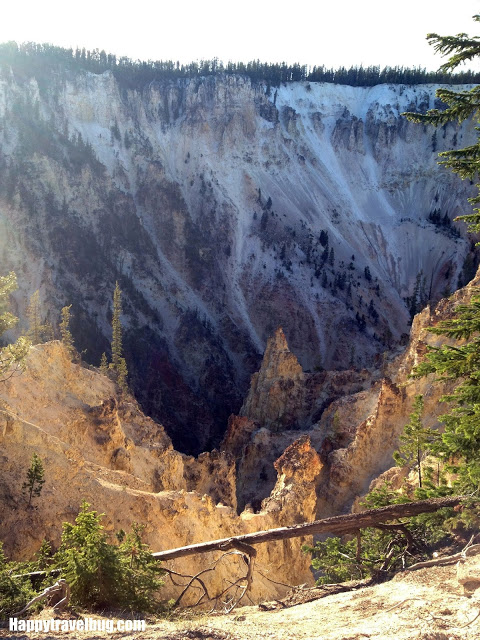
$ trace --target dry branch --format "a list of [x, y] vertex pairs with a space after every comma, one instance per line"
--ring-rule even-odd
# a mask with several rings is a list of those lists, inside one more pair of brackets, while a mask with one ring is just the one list
[[240, 545], [251, 545], [323, 533], [338, 535], [355, 532], [359, 529], [370, 527], [396, 519], [415, 516], [421, 513], [433, 512], [442, 508], [457, 506], [466, 496], [432, 499], [401, 504], [397, 504], [352, 514], [337, 516], [298, 525], [274, 529], [206, 542], [158, 552], [152, 554], [154, 558], [160, 561], [164, 561], [199, 553], [204, 553], [217, 550], [224, 551], [232, 547], [244, 552]]
[[53, 605], [53, 609], [56, 613], [68, 606], [70, 595], [70, 588], [68, 584], [64, 579], [60, 579], [53, 585], [47, 588], [40, 594], [35, 597], [20, 611], [14, 614], [14, 616], [18, 616], [24, 613], [34, 604], [44, 598], [48, 598], [49, 604]]
[[[200, 571], [194, 575], [181, 574], [171, 570], [165, 569], [171, 580], [174, 585], [182, 588], [181, 592], [174, 604], [175, 607], [180, 605], [181, 600], [190, 589], [200, 588], [202, 592], [194, 604], [188, 605], [188, 607], [196, 607], [202, 603], [209, 602], [215, 602], [212, 611], [217, 610], [218, 603], [221, 602], [223, 612], [230, 612], [237, 606], [250, 589], [253, 577], [253, 565], [256, 554], [256, 550], [249, 545], [233, 540], [227, 540], [229, 541], [221, 546], [222, 555], [218, 558], [208, 567]], [[219, 563], [227, 557], [233, 555], [241, 557], [247, 566], [247, 571], [245, 575], [232, 582], [219, 593], [213, 596], [209, 595], [206, 584], [200, 577], [204, 574], [214, 571]], [[184, 584], [180, 584], [174, 581], [173, 576], [180, 578], [185, 578], [189, 581]], [[229, 598], [226, 602], [224, 599], [228, 593]], [[199, 583], [200, 587], [196, 586], [195, 582]]]
[[476, 553], [480, 552], [480, 544], [473, 544], [474, 536], [472, 537], [463, 550], [453, 555], [436, 558], [411, 565], [407, 570], [410, 571], [416, 570], [422, 568], [452, 564], [469, 556], [474, 552]]

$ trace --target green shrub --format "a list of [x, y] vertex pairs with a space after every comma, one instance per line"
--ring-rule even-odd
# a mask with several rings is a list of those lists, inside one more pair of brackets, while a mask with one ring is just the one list
[[29, 580], [13, 577], [20, 571], [18, 563], [8, 562], [3, 551], [3, 545], [0, 541], [0, 620], [4, 619], [22, 609], [29, 600], [33, 598], [35, 594], [32, 588]]
[[158, 562], [154, 559], [148, 546], [142, 542], [141, 536], [144, 526], [135, 523], [132, 528], [132, 532], [125, 535], [123, 531], [116, 535], [121, 543], [118, 549], [118, 553], [121, 565], [123, 589], [122, 599], [130, 608], [143, 611], [153, 611], [159, 603], [155, 598], [155, 594], [164, 583], [160, 576], [164, 573], [161, 569]]
[[[0, 619], [21, 610], [25, 604], [57, 579], [48, 574], [50, 569], [57, 568], [71, 587], [71, 604], [86, 608], [119, 607], [136, 611], [158, 611], [161, 607], [156, 595], [163, 584], [161, 577], [164, 572], [152, 556], [148, 546], [141, 540], [142, 526], [134, 524], [131, 533], [120, 532], [116, 535], [120, 544], [114, 545], [109, 543], [101, 525], [101, 517], [84, 500], [74, 524], [64, 522], [61, 546], [56, 554], [52, 556], [50, 544], [44, 540], [34, 561], [26, 563], [7, 562], [0, 541]], [[18, 574], [26, 574], [34, 571], [47, 571], [47, 576], [33, 587], [29, 579], [13, 577]]]
[[109, 543], [100, 521], [102, 516], [89, 509], [90, 505], [84, 501], [74, 524], [64, 522], [61, 546], [56, 556], [56, 563], [71, 589], [71, 603], [86, 607], [122, 607], [141, 610], [153, 610], [156, 606], [155, 594], [164, 582], [160, 579], [161, 569], [151, 555], [148, 546], [141, 541], [141, 527], [134, 525], [133, 532], [127, 535], [122, 532], [118, 536], [121, 541], [120, 547]]
[[79, 513], [74, 524], [68, 523], [63, 523], [62, 543], [56, 558], [58, 564], [62, 571], [62, 577], [66, 579], [71, 589], [71, 597], [72, 603], [88, 607], [105, 606], [112, 602], [116, 604], [121, 574], [117, 554], [113, 546], [108, 543], [96, 511], [89, 511], [89, 503], [83, 502]]
[[315, 570], [319, 570], [321, 573], [316, 582], [317, 585], [321, 585], [333, 583], [339, 583], [351, 580], [364, 578], [365, 574], [361, 564], [357, 563], [355, 556], [356, 552], [356, 541], [349, 541], [342, 543], [341, 539], [337, 537], [331, 537], [324, 541], [316, 543], [315, 547], [304, 547], [304, 551], [312, 553], [312, 566]]
[[[357, 540], [349, 540], [333, 537], [321, 542], [317, 542], [314, 547], [305, 546], [303, 551], [312, 554], [312, 567], [320, 573], [317, 581], [318, 585], [390, 575], [415, 563], [429, 558], [434, 550], [440, 546], [453, 541], [453, 533], [458, 532], [460, 519], [467, 528], [467, 520], [471, 527], [479, 524], [478, 511], [475, 519], [470, 508], [457, 513], [452, 509], [442, 509], [433, 513], [423, 514], [410, 518], [407, 523], [397, 520], [387, 525], [381, 525], [377, 528], [361, 529], [360, 551], [357, 547]], [[385, 482], [365, 496], [361, 504], [367, 510], [411, 501], [408, 497], [393, 490], [390, 483]], [[430, 497], [426, 494], [430, 485], [427, 473], [421, 495], [415, 492], [415, 499]]]

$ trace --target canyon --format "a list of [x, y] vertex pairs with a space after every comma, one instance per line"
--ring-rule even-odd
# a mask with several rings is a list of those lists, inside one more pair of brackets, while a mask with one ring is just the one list
[[[21, 73], [5, 64], [0, 65], [0, 273], [16, 271], [19, 287], [12, 297], [12, 311], [21, 318], [18, 331], [27, 330], [27, 300], [38, 290], [43, 318], [58, 333], [61, 306], [72, 304], [72, 330], [78, 352], [73, 360], [62, 341], [50, 340], [31, 346], [24, 372], [0, 384], [0, 537], [10, 558], [30, 559], [45, 538], [58, 548], [62, 521], [73, 522], [83, 499], [102, 515], [107, 535], [141, 522], [146, 543], [155, 551], [318, 519], [359, 508], [359, 499], [382, 477], [398, 487], [405, 475], [391, 460], [417, 394], [424, 394], [426, 426], [437, 427], [446, 386], [429, 378], [410, 380], [411, 369], [437, 339], [426, 327], [451, 316], [456, 305], [470, 299], [480, 281], [474, 244], [454, 218], [470, 211], [467, 201], [476, 189], [438, 164], [438, 151], [467, 145], [476, 139], [473, 123], [449, 124], [437, 130], [408, 122], [401, 113], [440, 107], [433, 85], [355, 87], [299, 81], [272, 87], [240, 75], [221, 74], [195, 79], [157, 80], [136, 89], [122, 83], [109, 71], [97, 74], [75, 70]], [[251, 602], [282, 597], [291, 584], [314, 584], [308, 556], [301, 553], [302, 539], [259, 545]], [[122, 289], [124, 346], [131, 392], [125, 393], [97, 368], [102, 352], [110, 353], [113, 290], [117, 281]], [[30, 509], [20, 488], [33, 452], [45, 462], [47, 483]], [[237, 554], [208, 575], [209, 592], [219, 591], [243, 565]], [[182, 558], [168, 566], [182, 574], [194, 574], [199, 559]], [[167, 579], [164, 598], [177, 598], [182, 588]]]
[[139, 88], [125, 86], [109, 71], [99, 74], [75, 70], [17, 71], [3, 63], [0, 78], [0, 271], [16, 271], [19, 284], [13, 307], [24, 327], [29, 296], [38, 289], [44, 318], [56, 328], [62, 306], [72, 304], [72, 330], [79, 350], [90, 364], [98, 365], [102, 352], [109, 352], [112, 293], [117, 279], [122, 290], [125, 353], [130, 373], [129, 384], [146, 414], [163, 423], [177, 450], [194, 455], [221, 445], [230, 413], [239, 414], [252, 374], [259, 368], [267, 340], [280, 325], [304, 372], [375, 368], [382, 354], [406, 345], [412, 316], [428, 301], [435, 302], [473, 277], [476, 261], [471, 242], [453, 217], [469, 211], [467, 200], [475, 188], [438, 164], [438, 151], [465, 145], [476, 138], [472, 123], [446, 125], [438, 130], [408, 122], [400, 113], [438, 107], [434, 85], [353, 87], [325, 83], [293, 82], [274, 88], [242, 76], [224, 74], [196, 79], [157, 80]]
[[[73, 521], [83, 499], [104, 515], [103, 524], [108, 535], [121, 528], [129, 530], [135, 522], [143, 524], [145, 540], [154, 551], [293, 524], [350, 511], [381, 474], [394, 483], [404, 477], [403, 470], [393, 467], [392, 455], [418, 392], [424, 395], [428, 426], [436, 426], [442, 407], [438, 400], [448, 388], [429, 377], [412, 381], [407, 377], [428, 344], [437, 345], [439, 338], [427, 332], [427, 327], [451, 316], [456, 305], [468, 301], [480, 283], [478, 274], [471, 284], [416, 316], [407, 348], [372, 378], [355, 370], [310, 375], [302, 370], [279, 328], [269, 340], [259, 372], [252, 377], [250, 390], [238, 416], [232, 415], [220, 450], [202, 453], [196, 458], [175, 451], [162, 425], [145, 416], [132, 396], [119, 393], [113, 381], [94, 368], [73, 362], [61, 342], [54, 341], [32, 347], [23, 373], [13, 377], [0, 386], [0, 457], [2, 472], [0, 487], [0, 536], [10, 557], [30, 558], [45, 538], [56, 548], [60, 540], [62, 521]], [[289, 584], [313, 584], [313, 577], [301, 546], [307, 540], [292, 540], [259, 545], [255, 577], [250, 595], [253, 603], [285, 595]], [[27, 505], [21, 483], [34, 452], [45, 462], [47, 483], [31, 509]], [[237, 558], [237, 566], [223, 565], [208, 580], [210, 593], [218, 590], [242, 564]], [[194, 574], [200, 561], [189, 556], [167, 564], [179, 573]], [[179, 587], [167, 582], [164, 597], [178, 597]], [[334, 400], [317, 416], [322, 392]], [[208, 565], [214, 554], [201, 559]]]

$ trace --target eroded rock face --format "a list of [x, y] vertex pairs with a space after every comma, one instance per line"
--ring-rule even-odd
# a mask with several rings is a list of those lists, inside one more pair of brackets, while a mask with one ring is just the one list
[[241, 455], [243, 448], [249, 442], [252, 432], [258, 429], [258, 424], [254, 421], [244, 416], [236, 416], [232, 414], [229, 419], [226, 433], [222, 443], [221, 448], [237, 458]]
[[[281, 515], [273, 510], [257, 514], [247, 512], [241, 516], [236, 514], [235, 469], [233, 458], [225, 452], [211, 451], [194, 458], [175, 451], [162, 426], [143, 415], [132, 398], [120, 398], [112, 381], [95, 371], [72, 363], [61, 343], [53, 342], [33, 347], [28, 357], [26, 371], [0, 386], [0, 463], [2, 471], [0, 481], [0, 536], [9, 557], [31, 559], [45, 537], [57, 548], [60, 541], [62, 521], [73, 522], [83, 499], [104, 516], [103, 525], [110, 536], [121, 528], [129, 530], [135, 522], [145, 524], [145, 540], [154, 551], [271, 528], [289, 520], [289, 501], [286, 495]], [[293, 561], [299, 582], [312, 582], [307, 559], [301, 555], [299, 540], [259, 547], [257, 565], [267, 578], [257, 575], [251, 596], [255, 600], [268, 599], [282, 594], [286, 590], [267, 579], [288, 583]], [[45, 485], [30, 509], [21, 488], [34, 452], [42, 459], [45, 469]], [[169, 567], [182, 573], [197, 573], [199, 565], [207, 567], [217, 555], [209, 554], [204, 557], [195, 556], [169, 563]], [[243, 565], [233, 566], [226, 559], [215, 573], [207, 576], [209, 592], [213, 593]], [[163, 594], [165, 598], [178, 596], [180, 590], [167, 582]], [[302, 508], [296, 495], [294, 510]]]
[[[287, 512], [290, 524], [298, 524], [316, 519], [317, 507], [317, 488], [321, 480], [322, 471], [324, 466], [318, 453], [312, 446], [310, 436], [304, 435], [287, 448], [274, 465], [278, 475], [276, 484], [271, 494], [262, 504], [262, 509], [268, 511]], [[284, 508], [285, 503], [289, 504], [289, 509]], [[296, 510], [291, 509], [295, 504]]]
[[330, 515], [350, 507], [356, 496], [360, 496], [367, 492], [371, 483], [379, 474], [388, 471], [385, 480], [391, 478], [396, 482], [401, 481], [403, 472], [391, 470], [393, 463], [392, 454], [398, 447], [398, 438], [409, 419], [415, 396], [422, 393], [424, 400], [423, 420], [426, 427], [439, 428], [438, 416], [445, 412], [445, 405], [438, 400], [453, 389], [451, 383], [441, 383], [435, 380], [433, 375], [418, 379], [408, 379], [413, 367], [420, 362], [426, 351], [427, 345], [438, 346], [446, 341], [444, 337], [429, 333], [427, 328], [452, 317], [456, 306], [470, 300], [480, 282], [480, 271], [471, 283], [448, 298], [441, 300], [435, 308], [425, 308], [413, 321], [409, 344], [404, 352], [388, 364], [384, 373], [388, 375], [372, 387], [370, 397], [361, 394], [336, 401], [322, 417], [322, 421], [331, 420], [332, 413], [337, 412], [341, 431], [356, 414], [360, 419], [365, 408], [369, 411], [368, 417], [355, 423], [353, 428], [347, 429], [347, 445], [344, 439], [340, 447], [333, 450], [327, 457], [328, 481], [320, 488], [318, 508], [320, 514]]
[[[257, 413], [255, 421], [247, 417], [231, 419], [235, 429], [238, 505], [250, 504], [254, 509], [281, 507], [283, 494], [288, 493], [293, 496], [298, 492], [316, 495], [314, 518], [326, 517], [348, 511], [369, 489], [372, 483], [380, 474], [398, 484], [406, 475], [401, 469], [392, 469], [393, 461], [392, 454], [398, 447], [398, 440], [412, 411], [415, 395], [422, 394], [424, 398], [424, 425], [439, 428], [438, 416], [445, 412], [445, 405], [439, 402], [442, 395], [451, 391], [451, 384], [434, 381], [432, 376], [411, 380], [408, 375], [426, 352], [427, 345], [438, 346], [446, 339], [427, 332], [427, 327], [452, 317], [456, 306], [469, 300], [480, 282], [480, 271], [468, 286], [442, 301], [433, 309], [427, 308], [415, 317], [409, 342], [405, 350], [393, 360], [384, 362], [381, 369], [364, 372], [324, 373], [319, 384], [318, 374], [305, 374], [301, 377], [294, 366], [291, 405], [283, 395], [277, 374], [281, 367], [274, 364], [291, 360], [285, 356], [285, 343], [279, 332], [270, 344], [279, 350], [271, 349], [266, 352], [261, 370], [253, 379], [246, 407], [256, 407], [262, 395], [275, 407], [290, 407], [286, 413], [294, 426], [299, 423], [298, 416], [308, 416], [301, 429], [289, 431], [287, 419], [282, 430], [272, 431], [266, 414]], [[286, 452], [291, 452], [294, 460], [302, 461], [295, 467], [304, 471], [292, 473], [283, 464], [290, 459]], [[322, 405], [317, 402], [328, 389], [329, 402]], [[320, 409], [317, 414], [305, 411], [304, 406], [316, 406]], [[293, 417], [292, 405], [301, 397], [296, 406], [297, 415]], [[273, 394], [279, 398], [275, 403], [270, 402]], [[276, 374], [267, 376], [268, 370]], [[356, 389], [351, 378], [356, 379]]]
[[[312, 520], [348, 511], [357, 498], [367, 491], [372, 480], [392, 466], [392, 455], [418, 392], [425, 395], [425, 424], [434, 427], [443, 408], [437, 400], [448, 389], [428, 378], [408, 382], [407, 375], [428, 344], [438, 344], [439, 337], [425, 331], [429, 324], [451, 316], [456, 304], [469, 300], [480, 280], [479, 274], [470, 285], [439, 304], [436, 309], [420, 313], [413, 324], [411, 341], [404, 353], [377, 373], [379, 379], [368, 385], [365, 371], [321, 375], [322, 389], [342, 384], [354, 391], [352, 376], [356, 376], [356, 392], [334, 398], [317, 419], [300, 430], [273, 430], [246, 416], [232, 417], [222, 451], [203, 454], [196, 459], [176, 452], [162, 427], [142, 414], [135, 402], [119, 397], [111, 380], [97, 372], [71, 363], [61, 343], [55, 342], [32, 347], [25, 373], [0, 386], [0, 460], [2, 468], [0, 537], [8, 554], [30, 558], [45, 537], [58, 546], [63, 519], [72, 522], [83, 499], [105, 515], [106, 530], [129, 529], [135, 521], [145, 524], [146, 541], [157, 550]], [[301, 539], [259, 546], [258, 566], [266, 577], [254, 580], [253, 600], [275, 597], [284, 590], [266, 578], [285, 583], [312, 581], [307, 558], [300, 553]], [[278, 407], [304, 415], [304, 404], [290, 405], [278, 380], [291, 375], [294, 389], [302, 389], [297, 397], [305, 404], [315, 385], [290, 354], [283, 333], [278, 331], [269, 345], [263, 373], [255, 378], [255, 393], [261, 394], [272, 388], [282, 400], [271, 404], [278, 420]], [[46, 483], [40, 496], [28, 510], [21, 488], [33, 452], [41, 457], [46, 467]], [[198, 558], [176, 560], [173, 569], [192, 574], [198, 567]], [[226, 566], [212, 577], [212, 589], [220, 586], [231, 570]], [[165, 596], [178, 594], [177, 588], [167, 587]], [[242, 509], [246, 502], [253, 503], [238, 516], [235, 507]], [[251, 396], [251, 407], [260, 407]]]
[[247, 505], [258, 511], [262, 500], [269, 496], [277, 480], [277, 471], [274, 463], [291, 444], [298, 439], [301, 432], [309, 432], [320, 452], [325, 438], [326, 426], [312, 430], [331, 402], [340, 396], [345, 396], [370, 386], [370, 374], [366, 371], [355, 371], [304, 373], [295, 356], [289, 349], [283, 330], [279, 328], [268, 342], [260, 370], [252, 376], [250, 389], [241, 411], [242, 416], [232, 416], [221, 449], [235, 456], [237, 469], [237, 501], [240, 509]]
[[365, 155], [364, 140], [364, 124], [361, 118], [353, 117], [347, 108], [342, 115], [337, 121], [334, 129], [332, 133], [332, 145], [337, 149], [342, 146], [349, 151], [356, 151]]
[[[61, 306], [72, 303], [72, 328], [78, 347], [95, 366], [110, 343], [109, 311], [115, 280], [119, 280], [124, 302], [125, 349], [135, 395], [147, 413], [162, 422], [178, 450], [195, 454], [219, 445], [230, 413], [238, 413], [269, 337], [280, 325], [304, 370], [371, 366], [376, 356], [398, 344], [408, 331], [410, 317], [404, 300], [413, 293], [417, 277], [422, 273], [435, 300], [448, 287], [455, 289], [469, 245], [468, 240], [428, 218], [434, 210], [452, 220], [475, 189], [438, 165], [436, 152], [475, 140], [474, 129], [445, 126], [433, 151], [432, 133], [402, 118], [402, 111], [433, 107], [435, 87], [378, 86], [369, 88], [295, 82], [269, 93], [267, 87], [236, 75], [156, 82], [136, 90], [120, 85], [111, 72], [54, 74], [45, 82], [5, 70], [0, 80], [0, 274], [13, 269], [19, 274], [18, 315], [24, 317], [27, 298], [39, 288], [42, 308], [56, 324]], [[128, 469], [128, 456], [119, 450], [116, 463]]]
[[[107, 377], [71, 362], [61, 342], [51, 342], [31, 348], [26, 371], [2, 384], [0, 395], [6, 417], [13, 416], [32, 424], [69, 446], [78, 450], [86, 462], [104, 468], [126, 473], [137, 479], [149, 491], [181, 490], [213, 493], [218, 501], [230, 506], [236, 507], [234, 464], [228, 455], [213, 451], [196, 459], [179, 453], [173, 449], [172, 442], [162, 426], [144, 415], [132, 397], [122, 398], [118, 396], [114, 383]], [[215, 480], [218, 479], [218, 488], [214, 490]]]
[[273, 337], [268, 340], [260, 371], [252, 376], [250, 391], [240, 411], [240, 415], [255, 420], [271, 430], [280, 430], [284, 428], [299, 428], [300, 411], [303, 407], [305, 395], [304, 376], [302, 369], [296, 357], [289, 350], [283, 330], [279, 327]]

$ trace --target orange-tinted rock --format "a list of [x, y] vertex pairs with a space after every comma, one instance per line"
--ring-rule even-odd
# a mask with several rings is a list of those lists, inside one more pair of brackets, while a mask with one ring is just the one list
[[289, 351], [287, 342], [283, 331], [280, 327], [268, 341], [259, 373], [253, 374], [249, 392], [240, 412], [241, 415], [249, 418], [272, 430], [276, 430], [286, 427], [296, 427], [300, 418], [299, 411], [303, 405], [305, 393], [304, 383], [304, 374], [296, 356]]
[[232, 414], [229, 419], [226, 433], [221, 445], [221, 449], [228, 452], [237, 457], [241, 454], [242, 450], [249, 441], [253, 432], [258, 428], [258, 424], [251, 420], [245, 416], [237, 416]]
[[[153, 550], [163, 550], [210, 539], [228, 537], [279, 526], [284, 523], [276, 512], [239, 517], [235, 511], [235, 463], [230, 453], [214, 451], [206, 452], [195, 458], [183, 455], [174, 450], [162, 426], [143, 415], [133, 399], [118, 396], [113, 381], [95, 371], [72, 363], [60, 341], [34, 346], [27, 359], [26, 371], [0, 387], [0, 399], [4, 402], [0, 414], [0, 459], [3, 480], [0, 484], [0, 537], [10, 558], [31, 559], [45, 537], [58, 548], [63, 521], [73, 522], [83, 499], [88, 501], [96, 511], [106, 514], [102, 521], [108, 536], [121, 529], [130, 530], [134, 522], [145, 524], [144, 537]], [[257, 565], [279, 582], [312, 582], [308, 559], [301, 554], [299, 540], [258, 546]], [[40, 496], [34, 499], [33, 508], [29, 509], [21, 488], [34, 451], [42, 459], [45, 469], [45, 482]], [[251, 596], [255, 602], [285, 594], [286, 589], [256, 574]], [[213, 558], [193, 556], [170, 562], [169, 567], [182, 573], [196, 573], [199, 566], [208, 566]], [[221, 563], [220, 569], [207, 575], [209, 593], [216, 593], [233, 574], [231, 564]], [[163, 598], [177, 597], [181, 589], [167, 583], [162, 592]], [[284, 517], [291, 518], [287, 508]]]
[[317, 487], [321, 479], [324, 466], [317, 451], [312, 447], [311, 440], [308, 435], [303, 435], [286, 449], [274, 465], [278, 475], [277, 481], [271, 495], [262, 502], [262, 509], [266, 511], [280, 511], [280, 519], [287, 524], [299, 523], [314, 520], [316, 516]]

